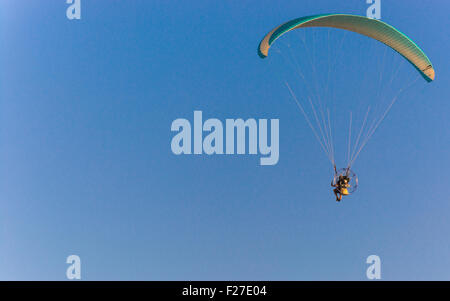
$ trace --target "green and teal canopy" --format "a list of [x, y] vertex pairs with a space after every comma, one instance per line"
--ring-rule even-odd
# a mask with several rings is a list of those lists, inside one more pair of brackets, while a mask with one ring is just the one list
[[429, 83], [435, 79], [435, 72], [431, 62], [423, 51], [407, 36], [392, 26], [382, 21], [361, 16], [344, 14], [322, 14], [320, 15], [307, 16], [295, 19], [285, 23], [275, 28], [266, 35], [259, 44], [258, 51], [258, 55], [262, 58], [267, 57], [270, 48], [277, 38], [290, 31], [295, 29], [307, 27], [329, 27], [347, 30], [361, 34], [379, 41], [385, 44], [400, 54], [412, 64]]

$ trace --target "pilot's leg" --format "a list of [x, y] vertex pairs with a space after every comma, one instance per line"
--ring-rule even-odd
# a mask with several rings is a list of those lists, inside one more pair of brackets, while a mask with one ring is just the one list
[[336, 197], [336, 201], [339, 202], [341, 200], [342, 196], [337, 188], [333, 190], [334, 193]]

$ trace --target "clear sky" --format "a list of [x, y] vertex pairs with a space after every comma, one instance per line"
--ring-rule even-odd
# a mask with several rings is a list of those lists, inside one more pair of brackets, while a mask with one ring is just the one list
[[[0, 0], [0, 280], [66, 280], [66, 257], [74, 253], [81, 257], [83, 280], [366, 280], [366, 257], [374, 253], [381, 258], [383, 280], [450, 280], [450, 177], [449, 32], [449, 1], [382, 1], [382, 20], [395, 26], [414, 39], [428, 55], [436, 69], [436, 79], [413, 98], [398, 101], [354, 166], [360, 181], [358, 192], [337, 204], [329, 186], [331, 169], [311, 131], [291, 101], [285, 87], [276, 80], [266, 62], [257, 57], [256, 48], [262, 36], [275, 26], [296, 17], [331, 12], [365, 15], [367, 5], [364, 0], [252, 1], [87, 1], [82, 1], [82, 20], [68, 21], [65, 12], [67, 5], [63, 0], [34, 1]], [[202, 110], [205, 118], [278, 118], [280, 122], [280, 160], [275, 166], [259, 166], [259, 155], [223, 156], [175, 156], [171, 151], [171, 122], [178, 118], [193, 119], [193, 110]]]

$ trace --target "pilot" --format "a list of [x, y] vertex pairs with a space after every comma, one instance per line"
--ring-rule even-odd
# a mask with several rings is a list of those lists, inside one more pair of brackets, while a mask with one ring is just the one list
[[348, 188], [352, 186], [349, 184], [350, 180], [350, 178], [348, 176], [344, 175], [339, 175], [339, 176], [335, 184], [334, 185], [332, 180], [331, 186], [336, 188], [333, 191], [336, 197], [336, 201], [339, 202], [341, 201], [343, 195], [349, 195], [349, 193]]

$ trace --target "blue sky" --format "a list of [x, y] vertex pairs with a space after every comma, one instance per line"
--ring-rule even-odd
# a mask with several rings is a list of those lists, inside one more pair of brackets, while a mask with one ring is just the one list
[[[35, 1], [1, 0], [0, 9], [0, 280], [65, 280], [66, 256], [73, 254], [81, 256], [83, 280], [365, 280], [367, 255], [375, 254], [381, 257], [383, 280], [450, 280], [449, 203], [450, 138], [449, 121], [449, 25], [447, 1], [382, 1], [382, 20], [395, 26], [414, 39], [429, 56], [436, 69], [436, 80], [418, 92], [410, 101], [403, 99], [397, 102], [354, 166], [360, 181], [358, 192], [337, 204], [329, 186], [331, 169], [312, 133], [290, 99], [285, 87], [276, 80], [267, 63], [257, 56], [256, 48], [263, 35], [278, 24], [300, 16], [330, 12], [365, 14], [367, 6], [364, 0], [341, 1], [178, 1], [82, 1], [82, 20], [68, 21], [65, 1]], [[202, 110], [205, 118], [278, 118], [280, 122], [280, 160], [276, 166], [259, 166], [259, 156], [175, 156], [170, 149], [172, 121], [178, 118], [193, 119], [193, 110]]]

